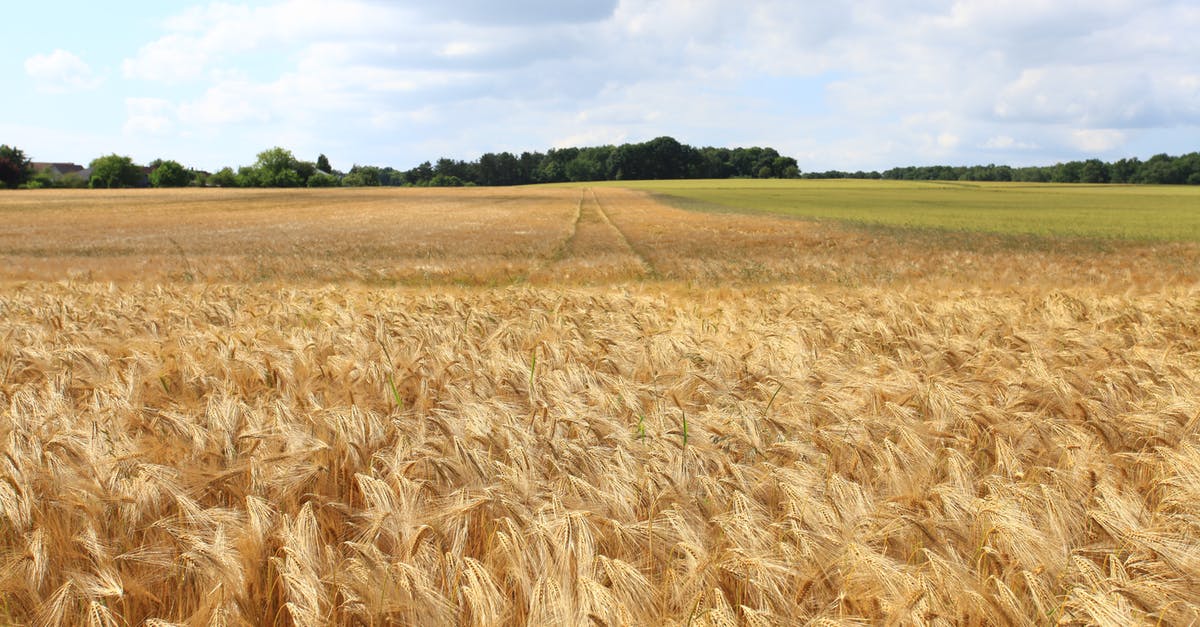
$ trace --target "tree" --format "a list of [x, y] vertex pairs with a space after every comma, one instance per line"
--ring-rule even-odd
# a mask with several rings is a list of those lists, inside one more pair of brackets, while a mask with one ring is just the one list
[[262, 187], [264, 185], [260, 176], [260, 172], [257, 168], [249, 166], [240, 166], [235, 177], [235, 186], [246, 188], [253, 187]]
[[256, 186], [269, 187], [294, 187], [301, 186], [305, 182], [298, 171], [300, 165], [292, 152], [280, 147], [273, 147], [258, 154], [254, 169], [256, 173]]
[[323, 172], [318, 172], [308, 178], [307, 186], [311, 188], [324, 187], [337, 187], [342, 185], [342, 181], [335, 175]]
[[478, 176], [472, 176], [472, 170], [476, 169], [473, 164], [469, 164], [463, 161], [447, 158], [441, 158], [434, 164], [433, 174], [445, 177], [452, 177], [460, 179], [461, 181], [474, 180]]
[[[512, 177], [502, 171], [501, 159], [500, 156], [490, 152], [482, 155], [478, 160], [479, 180], [479, 184], [487, 186], [504, 185], [510, 185]], [[508, 153], [502, 153], [510, 158], [513, 156]], [[512, 163], [515, 165], [515, 158]]]
[[225, 167], [215, 173], [209, 178], [209, 182], [213, 185], [219, 187], [235, 187], [237, 184], [235, 173], [231, 167]]
[[8, 187], [15, 188], [28, 181], [32, 174], [31, 162], [20, 149], [6, 145], [0, 145], [0, 185]]
[[185, 187], [190, 183], [192, 176], [190, 172], [177, 162], [172, 160], [160, 161], [150, 175], [150, 182], [153, 187]]
[[1110, 182], [1123, 184], [1133, 182], [1141, 165], [1140, 159], [1135, 158], [1124, 158], [1112, 163], [1109, 168], [1110, 174]]
[[343, 185], [356, 187], [361, 186], [381, 186], [381, 172], [380, 168], [373, 166], [362, 166], [354, 165], [343, 180]]
[[1173, 184], [1186, 182], [1184, 178], [1180, 176], [1175, 167], [1175, 159], [1163, 152], [1152, 156], [1140, 167], [1136, 182], [1150, 184]]
[[437, 174], [429, 181], [429, 185], [433, 187], [459, 187], [464, 186], [464, 182], [458, 177], [453, 175]]
[[298, 161], [295, 165], [295, 170], [303, 184], [306, 184], [309, 178], [318, 172], [317, 166], [314, 162]]
[[133, 162], [130, 157], [113, 154], [94, 159], [89, 166], [92, 172], [88, 187], [95, 188], [122, 188], [138, 186], [141, 182], [142, 172]]
[[414, 184], [419, 185], [427, 184], [434, 176], [433, 166], [429, 161], [425, 161], [408, 172], [406, 176], [409, 181]]
[[30, 189], [38, 189], [59, 187], [59, 179], [62, 177], [56, 177], [49, 168], [44, 168], [33, 173], [24, 184], [25, 188]]
[[1079, 183], [1105, 183], [1109, 182], [1109, 166], [1103, 162], [1097, 159], [1090, 159], [1084, 162], [1079, 172]]
[[1077, 161], [1071, 161], [1064, 163], [1060, 163], [1053, 166], [1051, 177], [1051, 182], [1060, 183], [1078, 183], [1080, 179], [1080, 174], [1084, 163]]
[[391, 167], [385, 167], [380, 170], [379, 177], [380, 185], [389, 186], [400, 186], [405, 184], [405, 174]]
[[328, 159], [325, 154], [320, 154], [317, 159], [316, 164], [316, 168], [320, 171], [326, 173], [332, 173], [333, 171], [330, 163]]
[[797, 161], [791, 157], [779, 156], [772, 160], [771, 167], [772, 177], [777, 178], [785, 178], [790, 179], [799, 178], [800, 172]]
[[608, 154], [594, 149], [582, 149], [577, 156], [566, 164], [565, 173], [568, 179], [575, 182], [605, 180], [607, 173]]
[[1183, 183], [1193, 185], [1200, 184], [1200, 152], [1195, 152], [1182, 155], [1176, 160], [1176, 165]]
[[661, 179], [679, 179], [685, 177], [694, 150], [689, 146], [684, 146], [672, 137], [662, 136], [646, 142], [643, 146], [642, 157], [646, 160], [643, 164], [644, 178]]

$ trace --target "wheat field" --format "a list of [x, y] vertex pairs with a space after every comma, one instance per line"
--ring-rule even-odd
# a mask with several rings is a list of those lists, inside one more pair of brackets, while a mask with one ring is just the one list
[[180, 625], [394, 625], [1191, 624], [1200, 622], [1200, 284], [1196, 245], [1005, 241], [986, 237], [907, 235], [762, 216], [685, 212], [631, 190], [528, 188], [518, 190], [102, 193], [0, 195], [0, 570], [0, 621], [17, 624]]

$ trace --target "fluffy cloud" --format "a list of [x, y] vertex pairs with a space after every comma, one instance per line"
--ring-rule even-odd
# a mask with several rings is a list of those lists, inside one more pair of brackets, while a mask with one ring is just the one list
[[617, 7], [617, 0], [510, 0], [501, 3], [490, 0], [451, 0], [441, 2], [409, 1], [389, 4], [401, 4], [423, 13], [434, 19], [487, 25], [500, 24], [534, 25], [584, 23], [602, 20], [610, 17]]
[[[1200, 77], [1190, 60], [1200, 57], [1200, 10], [1184, 0], [1105, 0], [1101, 2], [1018, 0], [1000, 5], [980, 0], [913, 0], [908, 2], [831, 0], [817, 4], [764, 0], [749, 4], [724, 0], [522, 0], [504, 4], [483, 1], [282, 0], [261, 6], [219, 3], [189, 8], [165, 23], [165, 33], [122, 64], [126, 78], [189, 87], [149, 114], [130, 105], [130, 128], [216, 133], [251, 127], [262, 136], [294, 137], [356, 147], [352, 158], [399, 165], [439, 155], [419, 151], [435, 149], [466, 158], [483, 150], [539, 148], [563, 143], [638, 140], [669, 133], [693, 143], [768, 143], [813, 161], [803, 167], [870, 168], [929, 161], [971, 162], [1011, 156], [1027, 161], [1117, 153], [1144, 129], [1200, 127]], [[784, 107], [769, 95], [747, 98], [742, 86], [756, 77], [803, 83], [806, 106]]]
[[998, 135], [987, 139], [980, 147], [993, 150], [1030, 150], [1038, 148], [1037, 144], [1021, 142], [1008, 135]]
[[1081, 150], [1090, 153], [1103, 153], [1121, 145], [1126, 139], [1124, 132], [1113, 129], [1083, 129], [1074, 131], [1071, 135], [1072, 143]]
[[49, 93], [72, 93], [94, 89], [102, 83], [103, 79], [95, 74], [87, 63], [72, 53], [61, 49], [57, 49], [48, 54], [37, 54], [27, 59], [24, 64], [26, 72], [34, 80], [38, 90]]
[[160, 135], [168, 132], [173, 128], [172, 117], [173, 106], [169, 100], [154, 98], [126, 98], [127, 121], [124, 126], [124, 132], [131, 134], [139, 134]]

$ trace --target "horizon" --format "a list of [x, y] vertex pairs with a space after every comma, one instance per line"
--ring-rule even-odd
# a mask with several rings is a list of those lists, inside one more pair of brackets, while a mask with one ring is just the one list
[[[1200, 149], [1186, 153], [1175, 154], [1165, 153], [1158, 153], [1154, 155], [1121, 157], [1117, 159], [1107, 160], [1091, 157], [1085, 157], [1052, 163], [1033, 164], [1020, 166], [1004, 163], [941, 163], [897, 165], [876, 169], [841, 170], [836, 168], [801, 170], [801, 174], [820, 174], [832, 172], [841, 172], [846, 174], [869, 173], [877, 173], [882, 174], [891, 170], [932, 167], [963, 168], [982, 167], [1047, 168], [1071, 162], [1084, 162], [1096, 159], [1108, 164], [1124, 159], [1136, 160], [1144, 162], [1151, 157], [1161, 154], [1174, 158], [1189, 154], [1200, 153]], [[229, 163], [213, 169], [198, 168], [167, 156], [156, 157], [164, 161], [176, 161], [189, 170], [211, 174], [227, 167], [236, 172], [240, 166], [253, 166], [254, 158], [243, 163]], [[350, 167], [377, 167], [383, 169], [389, 168], [399, 172], [405, 172], [427, 163], [433, 166], [441, 157], [433, 157], [408, 167], [399, 167], [388, 164], [356, 163]], [[70, 161], [31, 159], [32, 165], [72, 165], [90, 168], [93, 159], [117, 153], [106, 153], [85, 161]], [[551, 150], [564, 149], [584, 149], [602, 147], [611, 145], [598, 144], [586, 146], [574, 146], [527, 151], [523, 152], [546, 154]], [[306, 159], [286, 147], [277, 146], [262, 149], [282, 148], [292, 153], [298, 161], [313, 163], [318, 159]], [[751, 146], [692, 146], [696, 148], [738, 149], [751, 148]], [[465, 159], [455, 159], [461, 162], [476, 163], [483, 154]], [[149, 167], [153, 159], [143, 162], [133, 159], [134, 165], [141, 167]], [[341, 169], [334, 166], [333, 173], [348, 173], [351, 168]], [[490, 154], [508, 153], [518, 157], [522, 154], [509, 151], [498, 151]], [[28, 151], [22, 147], [16, 146], [24, 151], [28, 158]], [[771, 146], [757, 146], [761, 148], [775, 148]], [[781, 156], [788, 157], [792, 156], [781, 152]]]
[[257, 152], [280, 145], [307, 162], [324, 153], [338, 171], [362, 164], [403, 170], [440, 158], [471, 161], [483, 154], [644, 142], [663, 135], [696, 147], [771, 147], [797, 160], [802, 171], [879, 171], [906, 166], [1003, 164], [1015, 167], [1186, 154], [1200, 149], [1200, 71], [1191, 60], [1200, 58], [1200, 8], [1184, 1], [1085, 3], [1020, 2], [997, 8], [986, 2], [751, 3], [630, 0], [524, 1], [499, 8], [478, 0], [456, 0], [431, 7], [415, 2], [301, 0], [194, 2], [171, 6], [139, 0], [110, 7], [67, 1], [51, 19], [33, 5], [17, 5], [0, 28], [13, 98], [0, 103], [0, 142], [21, 148], [33, 161], [88, 163], [96, 157], [119, 153], [144, 164], [162, 157], [206, 171], [252, 164]]

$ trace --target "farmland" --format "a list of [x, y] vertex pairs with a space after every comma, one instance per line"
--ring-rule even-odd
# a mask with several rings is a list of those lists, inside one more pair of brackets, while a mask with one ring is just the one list
[[[1116, 238], [1101, 213], [1069, 218], [1080, 238], [1045, 229], [900, 229], [930, 217], [866, 227], [750, 201], [782, 192], [761, 182], [760, 188], [694, 192], [693, 206], [636, 189], [603, 186], [385, 190], [216, 190], [0, 194], [0, 618], [6, 623], [79, 624], [793, 624], [797, 622], [1186, 624], [1200, 620], [1200, 247], [1191, 236]], [[861, 193], [915, 203], [922, 186], [876, 186]], [[1170, 220], [1191, 220], [1168, 192], [1153, 188]], [[835, 186], [862, 183], [818, 183], [826, 204], [851, 203]], [[686, 197], [687, 187], [659, 183], [655, 193]], [[1121, 188], [1094, 204], [1118, 207]]]
[[919, 182], [854, 180], [812, 181], [784, 181], [723, 180], [638, 182], [622, 184], [686, 201], [684, 207], [733, 209], [891, 227], [1074, 238], [1175, 241], [1200, 241], [1200, 188], [1175, 186], [983, 183], [950, 181]]

